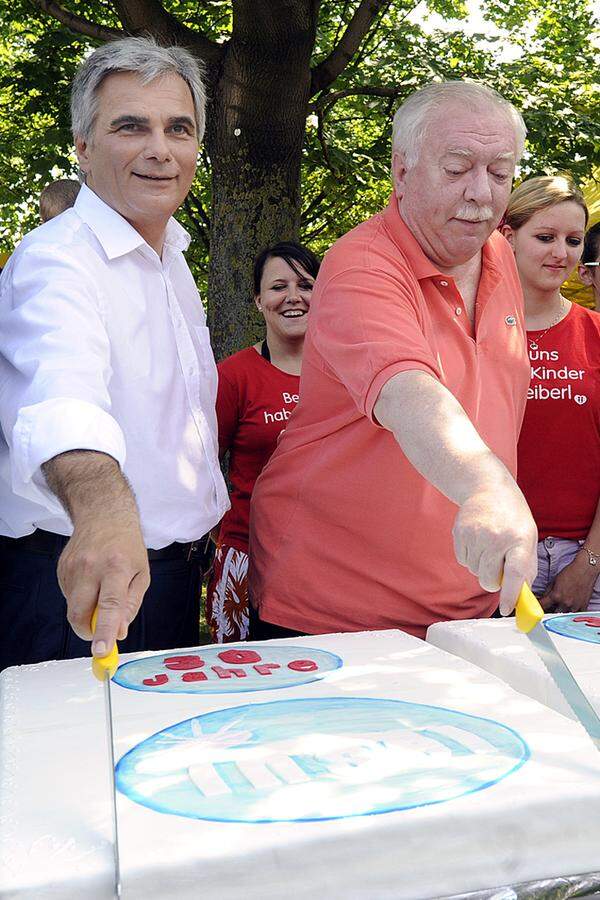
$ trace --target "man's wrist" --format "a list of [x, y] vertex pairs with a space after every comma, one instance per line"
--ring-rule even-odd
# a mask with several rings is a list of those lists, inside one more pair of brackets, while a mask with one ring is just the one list
[[77, 450], [61, 454], [46, 463], [43, 468], [48, 485], [62, 503], [76, 529], [89, 528], [96, 530], [105, 523], [111, 527], [140, 528], [139, 513], [133, 492], [117, 461], [108, 455], [94, 451], [83, 451]]
[[101, 509], [95, 508], [81, 510], [79, 514], [72, 512], [71, 518], [74, 530], [80, 532], [88, 530], [101, 531], [128, 531], [141, 530], [139, 515], [135, 507], [130, 511], [124, 512], [122, 508], [115, 510], [105, 507]]

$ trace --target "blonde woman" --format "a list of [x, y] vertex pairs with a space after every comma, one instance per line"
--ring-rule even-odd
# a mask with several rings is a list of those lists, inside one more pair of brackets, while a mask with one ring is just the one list
[[568, 301], [560, 290], [581, 256], [588, 214], [583, 195], [567, 177], [543, 176], [524, 181], [511, 195], [502, 230], [514, 251], [524, 294], [528, 349], [531, 365], [531, 381], [518, 451], [518, 481], [538, 525], [538, 574], [532, 588], [546, 610], [568, 612], [600, 610], [600, 315]]

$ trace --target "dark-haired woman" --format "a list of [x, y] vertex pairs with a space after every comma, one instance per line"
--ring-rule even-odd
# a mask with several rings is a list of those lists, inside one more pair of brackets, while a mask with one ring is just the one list
[[244, 640], [248, 635], [248, 535], [251, 494], [256, 480], [275, 448], [279, 436], [297, 403], [303, 347], [312, 290], [320, 262], [310, 250], [293, 242], [283, 242], [266, 249], [256, 257], [254, 265], [254, 299], [265, 320], [266, 336], [264, 341], [237, 353], [219, 363], [219, 384], [217, 402], [220, 454], [229, 453], [229, 479], [231, 486], [231, 508], [221, 523], [213, 569], [207, 592], [207, 624], [214, 643]]

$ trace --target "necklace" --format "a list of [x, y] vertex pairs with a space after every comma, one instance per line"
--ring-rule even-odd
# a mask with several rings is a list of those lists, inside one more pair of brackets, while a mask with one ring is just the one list
[[561, 305], [558, 313], [549, 326], [538, 335], [536, 339], [529, 339], [529, 345], [531, 350], [537, 350], [540, 342], [552, 327], [557, 324], [562, 317], [566, 302], [563, 296], [561, 294]]

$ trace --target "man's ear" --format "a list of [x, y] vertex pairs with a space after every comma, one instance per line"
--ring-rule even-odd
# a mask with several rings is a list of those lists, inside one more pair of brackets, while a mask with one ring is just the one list
[[85, 173], [89, 172], [90, 163], [89, 143], [80, 137], [75, 138], [75, 149], [79, 164], [80, 169]]
[[578, 272], [580, 280], [587, 286], [593, 286], [591, 270], [581, 263], [578, 266]]
[[511, 226], [506, 224], [503, 224], [500, 229], [500, 230], [503, 235], [508, 241], [514, 252], [514, 236], [515, 232]]
[[398, 150], [394, 150], [392, 157], [392, 181], [397, 198], [401, 198], [404, 192], [406, 174], [407, 170], [404, 153]]

